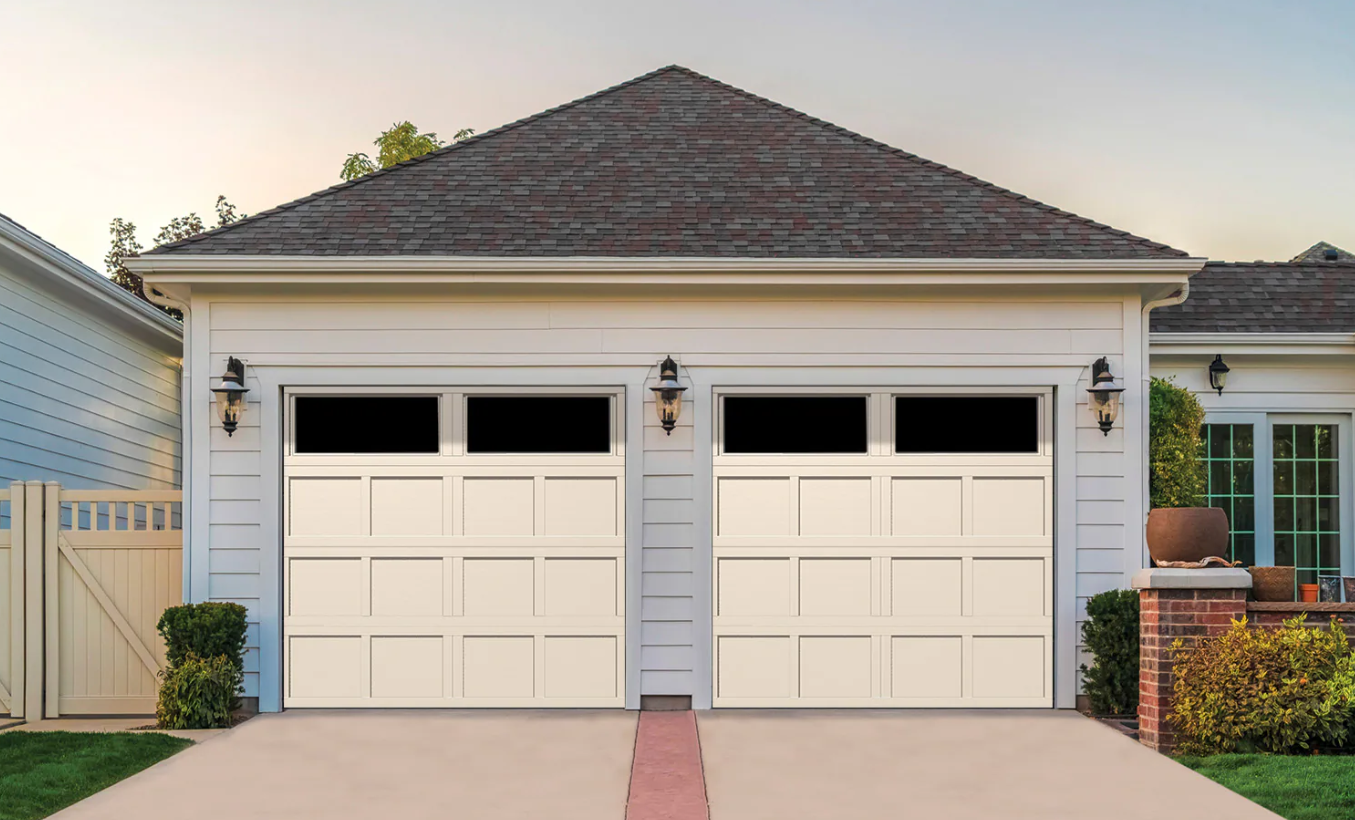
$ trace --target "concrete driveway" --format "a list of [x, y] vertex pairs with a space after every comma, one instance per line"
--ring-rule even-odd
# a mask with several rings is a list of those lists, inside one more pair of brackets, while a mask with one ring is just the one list
[[55, 815], [62, 820], [133, 818], [137, 820], [240, 820], [266, 818], [345, 820], [352, 818], [428, 818], [621, 820], [624, 816], [637, 717], [634, 712], [441, 711], [295, 711], [257, 717], [231, 731], [211, 739]]
[[698, 724], [711, 820], [822, 820], [826, 818], [885, 818], [1053, 820], [1057, 818], [1111, 820], [1196, 820], [1218, 816], [1236, 820], [1277, 820], [1278, 816], [1096, 722], [1072, 712], [960, 711], [722, 711], [699, 713]]

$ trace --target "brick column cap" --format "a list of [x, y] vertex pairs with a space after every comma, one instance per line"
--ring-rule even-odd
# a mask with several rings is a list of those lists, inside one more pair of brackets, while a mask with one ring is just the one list
[[1138, 571], [1131, 580], [1131, 588], [1139, 589], [1250, 589], [1252, 585], [1252, 576], [1246, 569], [1224, 568], [1146, 568]]

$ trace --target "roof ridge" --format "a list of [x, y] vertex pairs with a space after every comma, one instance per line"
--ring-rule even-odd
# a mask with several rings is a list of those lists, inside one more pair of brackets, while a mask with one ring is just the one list
[[736, 93], [750, 100], [796, 117], [866, 145], [886, 151], [908, 161], [934, 169], [970, 183], [975, 184], [1021, 203], [1032, 205], [1054, 214], [1081, 222], [1098, 229], [1129, 238], [1154, 249], [1174, 251], [1183, 256], [1189, 256], [1186, 252], [1132, 233], [1056, 207], [951, 167], [872, 138], [778, 102], [679, 65], [672, 65], [658, 71], [674, 70]]
[[680, 71], [699, 77], [704, 76], [676, 64], [670, 64], [614, 85], [483, 132], [352, 180], [348, 180], [224, 225], [169, 244], [161, 245], [144, 253], [151, 254], [159, 251], [183, 247], [268, 216], [294, 208], [335, 192], [349, 188], [401, 169], [414, 166], [472, 144], [482, 142], [543, 118], [673, 71]]

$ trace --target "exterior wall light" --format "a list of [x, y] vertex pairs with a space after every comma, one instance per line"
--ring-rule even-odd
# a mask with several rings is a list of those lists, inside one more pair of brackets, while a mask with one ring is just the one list
[[1088, 389], [1090, 407], [1095, 414], [1100, 428], [1104, 435], [1108, 435], [1118, 414], [1121, 394], [1125, 388], [1116, 381], [1111, 373], [1107, 358], [1103, 357], [1093, 363], [1091, 370], [1092, 376], [1092, 385]]
[[1220, 396], [1225, 388], [1228, 373], [1230, 369], [1223, 360], [1221, 354], [1216, 354], [1215, 358], [1211, 363], [1208, 368], [1210, 386], [1215, 389]]
[[655, 394], [657, 411], [662, 427], [667, 435], [671, 435], [681, 411], [682, 403], [682, 394], [687, 388], [677, 381], [677, 365], [669, 355], [660, 365], [660, 379], [657, 385], [650, 388]]
[[211, 389], [215, 396], [217, 411], [223, 428], [230, 438], [236, 429], [246, 407], [244, 396], [249, 390], [244, 385], [244, 362], [234, 357], [229, 357], [221, 386]]

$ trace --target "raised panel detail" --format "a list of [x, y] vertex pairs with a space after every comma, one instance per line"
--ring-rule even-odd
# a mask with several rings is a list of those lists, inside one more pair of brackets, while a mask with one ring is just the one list
[[786, 535], [790, 533], [790, 511], [789, 478], [719, 478], [718, 482], [719, 494], [718, 514], [719, 534], [723, 536], [767, 536]]
[[348, 536], [361, 535], [362, 484], [359, 478], [291, 478], [289, 484], [289, 533], [294, 536]]
[[898, 698], [958, 698], [962, 696], [962, 638], [955, 636], [897, 636], [891, 639], [891, 695]]
[[838, 637], [833, 636], [799, 638], [799, 654], [800, 696], [806, 698], [867, 698], [871, 696], [871, 638], [867, 636]]
[[355, 559], [291, 559], [289, 565], [289, 594], [290, 614], [296, 616], [361, 616], [361, 560]]
[[869, 558], [842, 559], [815, 559], [799, 560], [799, 581], [800, 615], [805, 616], [869, 616], [871, 612], [871, 562]]
[[617, 493], [616, 478], [549, 478], [545, 480], [545, 534], [553, 536], [613, 536], [617, 534]]
[[723, 617], [738, 616], [784, 616], [790, 614], [790, 559], [764, 559], [722, 558], [717, 561], [718, 583], [718, 614]]
[[1045, 479], [1037, 478], [975, 478], [973, 482], [974, 534], [981, 536], [1040, 536], [1045, 534]]
[[463, 519], [465, 536], [521, 536], [534, 534], [534, 481], [530, 478], [468, 478], [464, 480], [463, 501]]
[[545, 669], [545, 696], [564, 698], [610, 698], [616, 696], [617, 676], [617, 641], [611, 637], [552, 637], [545, 637], [544, 657]]
[[373, 536], [434, 536], [443, 534], [443, 483], [441, 478], [372, 478], [371, 483], [371, 527]]
[[722, 636], [717, 639], [718, 664], [717, 695], [724, 698], [785, 698], [791, 696], [790, 657], [790, 637], [762, 637]]
[[973, 610], [976, 617], [1040, 617], [1044, 614], [1046, 598], [1044, 560], [1039, 558], [1021, 559], [1002, 559], [980, 558], [973, 561]]
[[870, 536], [872, 527], [871, 479], [867, 478], [802, 478], [799, 483], [800, 499], [800, 536]]
[[957, 616], [961, 614], [962, 600], [962, 560], [958, 558], [919, 559], [894, 559], [891, 564], [892, 608], [894, 616]]
[[1040, 636], [978, 636], [973, 639], [973, 691], [975, 697], [1010, 698], [1039, 698], [1044, 696], [1046, 671], [1045, 640]]
[[371, 560], [371, 604], [373, 616], [440, 616], [444, 613], [443, 559], [378, 559]]
[[464, 560], [462, 590], [465, 617], [503, 616], [532, 616], [534, 607], [534, 582], [533, 561], [529, 559], [488, 559], [477, 558]]
[[957, 478], [897, 478], [892, 481], [892, 534], [896, 536], [958, 536], [962, 534], [962, 480]]
[[463, 642], [463, 685], [465, 698], [531, 698], [534, 693], [534, 676], [533, 637], [466, 636]]
[[292, 636], [289, 643], [288, 673], [291, 698], [350, 698], [360, 696], [360, 664], [361, 642], [360, 637]]
[[373, 636], [371, 640], [371, 694], [373, 698], [438, 698], [444, 695], [443, 637], [436, 636], [393, 637]]
[[545, 615], [553, 617], [614, 616], [618, 614], [616, 559], [559, 558], [545, 560]]

